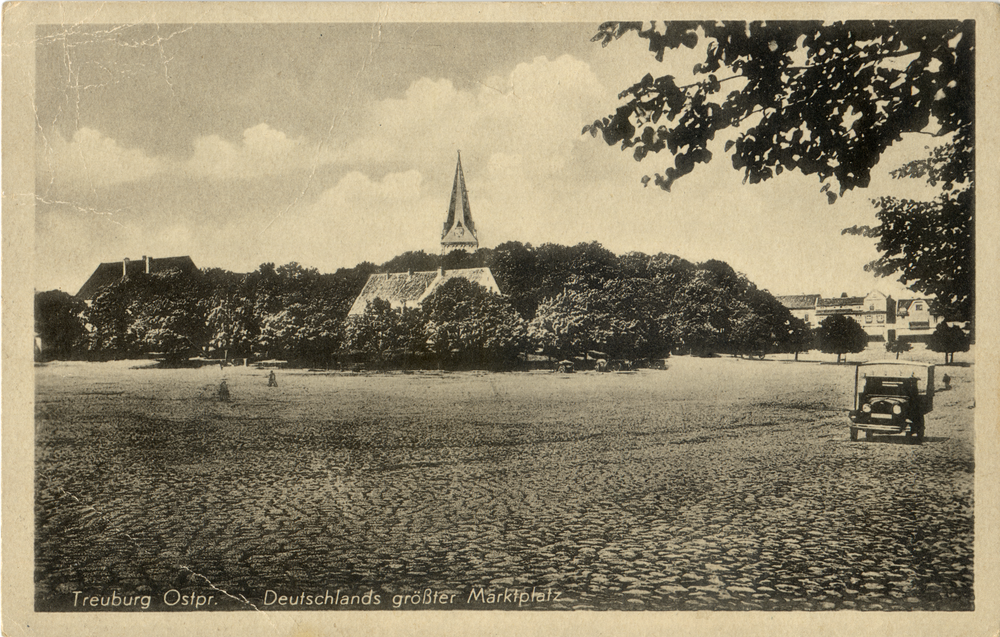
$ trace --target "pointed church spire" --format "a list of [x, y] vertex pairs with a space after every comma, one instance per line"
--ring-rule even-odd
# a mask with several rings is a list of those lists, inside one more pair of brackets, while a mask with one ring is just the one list
[[447, 218], [443, 226], [441, 246], [442, 255], [457, 249], [469, 251], [475, 251], [479, 245], [474, 223], [472, 217], [461, 162], [461, 156], [459, 151], [452, 193]]

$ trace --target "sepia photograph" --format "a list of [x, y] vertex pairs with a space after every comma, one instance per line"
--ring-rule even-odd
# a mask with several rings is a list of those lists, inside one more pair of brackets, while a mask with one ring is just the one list
[[178, 619], [205, 630], [256, 612], [270, 634], [329, 630], [335, 616], [387, 634], [436, 625], [488, 635], [490, 622], [531, 622], [539, 634], [660, 627], [704, 617], [711, 622], [785, 622], [833, 634], [835, 622], [919, 628], [915, 634], [987, 634], [996, 631], [996, 384], [994, 247], [984, 245], [996, 220], [995, 115], [996, 4], [776, 5], [562, 4], [27, 4], [4, 7], [4, 565], [5, 633], [56, 634], [80, 621], [95, 635]]

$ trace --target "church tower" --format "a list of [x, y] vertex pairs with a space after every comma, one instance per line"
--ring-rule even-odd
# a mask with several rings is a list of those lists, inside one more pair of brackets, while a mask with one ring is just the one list
[[444, 223], [441, 244], [441, 251], [442, 255], [457, 249], [473, 252], [478, 249], [479, 245], [474, 223], [472, 218], [459, 152], [453, 188], [446, 222]]

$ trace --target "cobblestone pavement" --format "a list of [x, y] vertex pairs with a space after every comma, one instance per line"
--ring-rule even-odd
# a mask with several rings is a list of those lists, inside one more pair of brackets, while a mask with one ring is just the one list
[[[36, 368], [36, 609], [74, 610], [86, 596], [107, 596], [106, 610], [136, 610], [109, 602], [115, 596], [149, 596], [153, 610], [192, 609], [179, 595], [213, 596], [208, 609], [273, 608], [419, 608], [735, 610], [968, 610], [973, 608], [973, 367], [948, 368], [953, 389], [938, 394], [923, 445], [906, 444], [901, 436], [851, 443], [846, 425], [854, 367], [727, 359], [675, 359], [669, 370], [614, 374], [405, 374], [357, 376], [282, 372], [274, 389], [260, 370], [133, 370], [109, 364], [57, 364]], [[233, 398], [226, 404], [214, 396], [224, 372]]]

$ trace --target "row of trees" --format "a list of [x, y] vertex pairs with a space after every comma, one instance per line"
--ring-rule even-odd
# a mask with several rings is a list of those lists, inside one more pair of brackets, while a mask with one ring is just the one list
[[[321, 367], [349, 361], [378, 366], [433, 364], [466, 367], [510, 367], [524, 354], [539, 353], [560, 359], [580, 356], [635, 360], [665, 357], [672, 353], [703, 355], [722, 353], [747, 356], [821, 348], [839, 354], [857, 350], [842, 346], [840, 333], [818, 336], [768, 293], [719, 260], [695, 264], [672, 255], [631, 253], [619, 257], [596, 243], [539, 246], [512, 242], [473, 253], [454, 252], [444, 257], [411, 251], [378, 266], [366, 263], [328, 275], [295, 263], [279, 266], [264, 264], [248, 275], [213, 268], [194, 276], [175, 271], [128, 277], [104, 289], [89, 306], [61, 291], [36, 294], [36, 328], [47, 358], [125, 358], [156, 353], [175, 360], [205, 354], [220, 358], [277, 358]], [[418, 308], [394, 309], [387, 300], [376, 299], [359, 318], [346, 315], [371, 273], [432, 270], [438, 268], [490, 267], [504, 293], [502, 297], [459, 277], [442, 286]], [[860, 332], [860, 348], [868, 342], [862, 329], [849, 320]]]
[[[435, 357], [455, 364], [484, 365], [491, 360], [506, 364], [521, 353], [540, 351], [559, 358], [590, 354], [629, 359], [660, 357], [675, 351], [695, 354], [773, 352], [806, 347], [809, 331], [772, 297], [720, 260], [696, 265], [673, 255], [614, 254], [596, 243], [534, 246], [513, 242], [471, 253], [454, 252], [444, 257], [411, 251], [378, 266], [366, 263], [328, 275], [295, 263], [276, 267], [269, 263], [246, 275], [212, 268], [195, 277], [174, 271], [128, 277], [104, 289], [89, 306], [60, 291], [43, 292], [36, 296], [36, 329], [50, 358], [85, 357], [119, 358], [156, 353], [176, 359], [207, 352], [220, 357], [270, 357], [324, 365], [347, 356], [387, 364], [406, 353], [411, 357]], [[409, 310], [405, 316], [385, 303], [374, 303], [361, 318], [347, 320], [348, 310], [370, 274], [378, 272], [423, 271], [439, 268], [490, 267], [505, 295], [497, 297], [462, 279], [441, 287], [419, 310]]]

